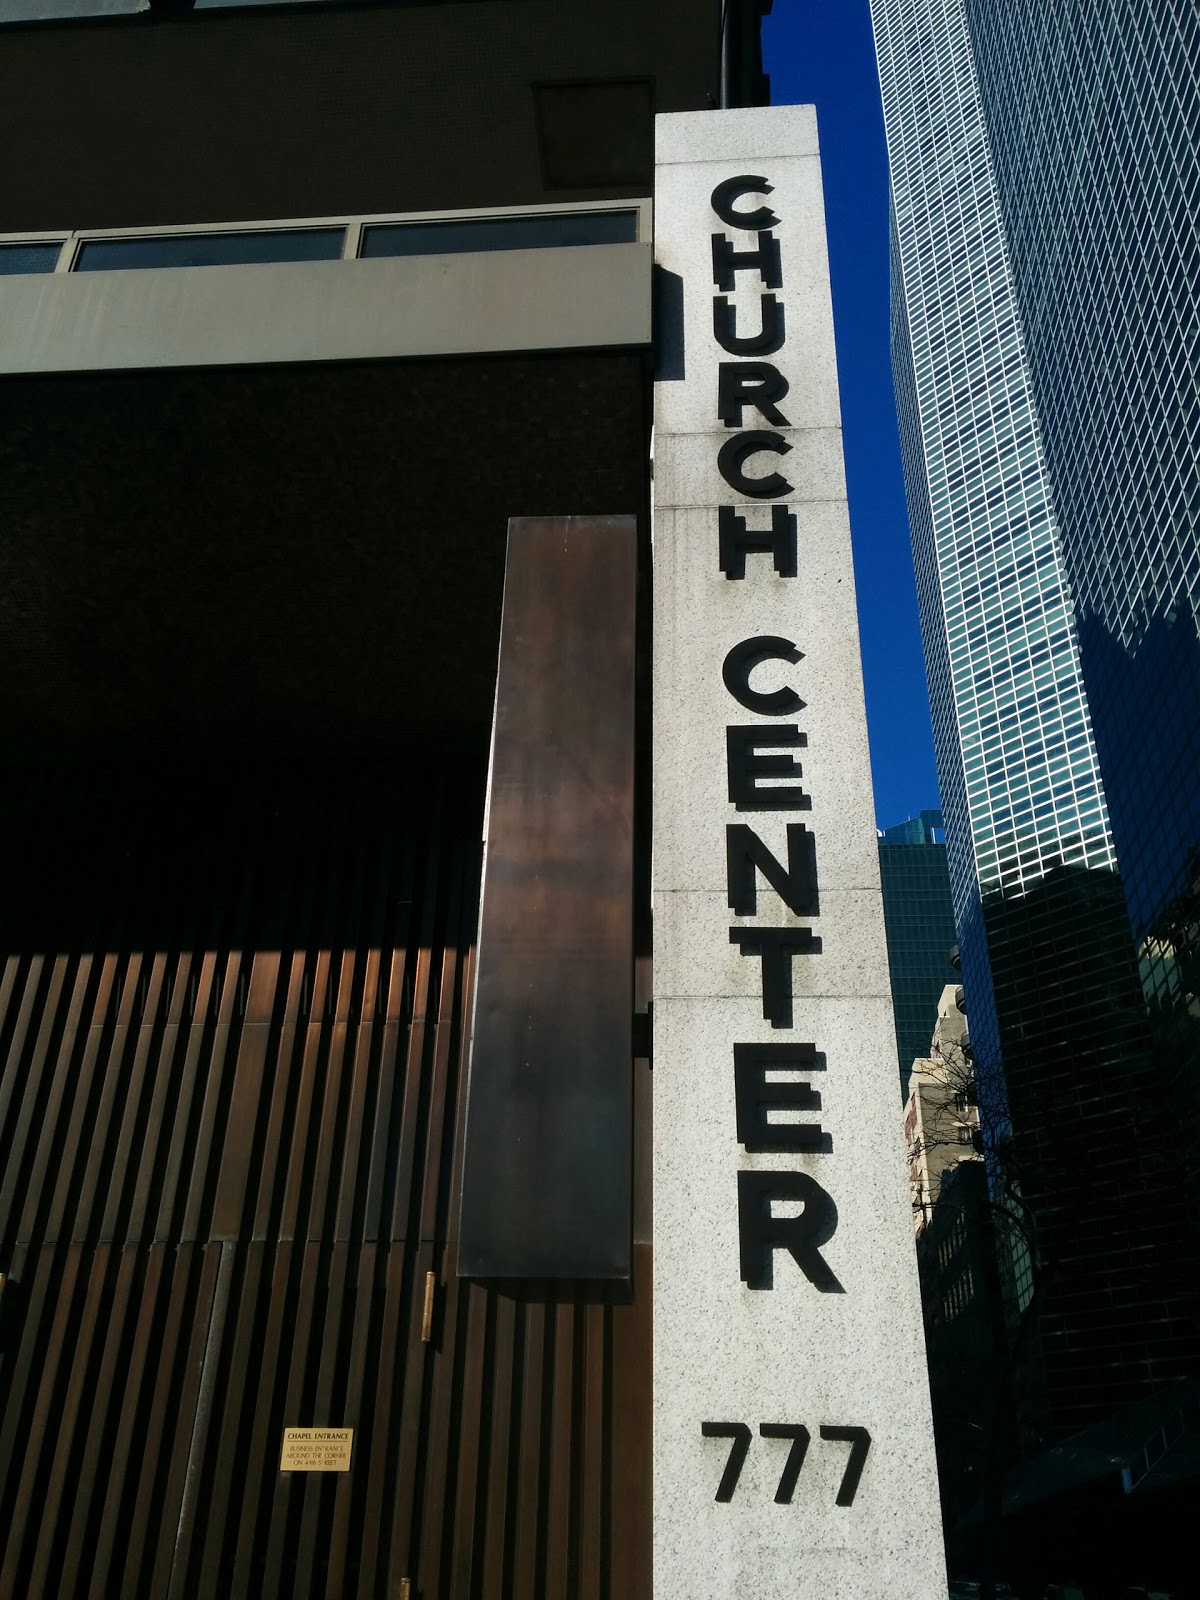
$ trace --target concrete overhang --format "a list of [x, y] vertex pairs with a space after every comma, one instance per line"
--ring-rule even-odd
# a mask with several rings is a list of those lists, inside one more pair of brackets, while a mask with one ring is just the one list
[[347, 747], [394, 751], [409, 737], [464, 739], [485, 751], [494, 701], [508, 519], [513, 516], [644, 514], [649, 484], [649, 351], [576, 350], [363, 360], [290, 361], [0, 377], [0, 769], [31, 760], [110, 761], [203, 751], [311, 752]]
[[647, 347], [651, 339], [651, 245], [625, 244], [367, 260], [71, 273], [0, 277], [0, 373], [15, 375], [554, 351]]

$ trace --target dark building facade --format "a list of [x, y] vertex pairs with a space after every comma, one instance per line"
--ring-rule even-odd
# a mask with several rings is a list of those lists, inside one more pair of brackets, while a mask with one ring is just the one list
[[953, 1541], [963, 1539], [962, 1525], [976, 1509], [983, 1494], [995, 1434], [1007, 1400], [995, 1347], [1004, 1334], [986, 1175], [981, 1161], [962, 1161], [942, 1175], [939, 1194], [917, 1244], [944, 1517], [951, 1541], [949, 1555], [952, 1576], [972, 1568]]
[[[1009, 1239], [1004, 1263], [1010, 1292], [1009, 1319], [1022, 1330], [1013, 1362], [1026, 1453], [1055, 1442], [1193, 1373], [1200, 1299], [1196, 1292], [1195, 1247], [1186, 1189], [1180, 1182], [1170, 1067], [1153, 1046], [1129, 940], [1120, 883], [1113, 875], [1063, 866], [1024, 895], [985, 902], [1009, 1123], [1000, 1134], [994, 1104], [989, 1153], [1019, 1202], [1023, 1227]], [[978, 1073], [983, 1105], [996, 1090]]]
[[952, 894], [947, 863], [941, 811], [931, 810], [886, 829], [880, 833], [879, 852], [902, 1098], [906, 1095], [912, 1061], [926, 1052], [938, 1001], [946, 984], [959, 981], [953, 958], [956, 940]]
[[[765, 100], [757, 43], [760, 3], [195, 6], [0, 4], [0, 140], [9, 177], [0, 204], [3, 750], [3, 976], [0, 980], [0, 1596], [88, 1595], [633, 1596], [650, 1594], [650, 1299], [646, 1043], [626, 1052], [641, 1165], [630, 1177], [633, 1255], [620, 1288], [512, 1292], [456, 1273], [458, 1170], [480, 889], [480, 843], [510, 516], [624, 517], [635, 530], [645, 625], [651, 371], [649, 210], [655, 113]], [[352, 1473], [279, 1471], [286, 1423], [352, 1425]], [[648, 919], [644, 845], [637, 873], [636, 1007], [645, 1017]], [[48, 105], [61, 119], [51, 141], [35, 132]]]

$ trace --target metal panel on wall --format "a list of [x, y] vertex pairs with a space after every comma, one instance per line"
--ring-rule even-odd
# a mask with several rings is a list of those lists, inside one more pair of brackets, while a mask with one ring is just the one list
[[[649, 1300], [622, 1307], [516, 1300], [457, 1278], [450, 1199], [478, 890], [479, 774], [424, 751], [401, 761], [26, 770], [0, 797], [5, 895], [0, 911], [0, 1319], [0, 1595], [6, 1600], [83, 1600], [84, 1596], [311, 1597], [624, 1597], [649, 1591]], [[350, 1472], [280, 1473], [285, 1426], [353, 1428]]]
[[632, 1134], [634, 726], [636, 523], [635, 517], [514, 518], [510, 523], [488, 802], [479, 953], [463, 1164], [460, 1272], [482, 1278], [629, 1280], [631, 1270]]

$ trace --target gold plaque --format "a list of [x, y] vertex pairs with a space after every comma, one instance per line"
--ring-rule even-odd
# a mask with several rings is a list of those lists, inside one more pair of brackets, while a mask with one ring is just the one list
[[284, 1432], [280, 1464], [280, 1472], [348, 1472], [350, 1467], [353, 1433], [352, 1428], [320, 1428], [288, 1427]]

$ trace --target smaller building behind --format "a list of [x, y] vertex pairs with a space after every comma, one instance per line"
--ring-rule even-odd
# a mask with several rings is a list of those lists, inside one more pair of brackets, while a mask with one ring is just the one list
[[944, 987], [937, 1007], [937, 1019], [927, 1055], [911, 1062], [905, 1122], [915, 1234], [919, 1237], [932, 1218], [947, 1172], [964, 1160], [982, 1160], [977, 1151], [979, 1116], [974, 1093], [966, 1018], [961, 1004], [962, 988], [952, 984]]
[[916, 816], [880, 832], [879, 841], [880, 868], [902, 1096], [907, 1096], [909, 1071], [914, 1059], [925, 1054], [937, 1013], [938, 999], [946, 985], [960, 982], [953, 961], [956, 935], [942, 814], [940, 810], [923, 810]]
[[[942, 988], [928, 1053], [912, 1061], [904, 1120], [944, 1520], [952, 1532], [981, 1500], [992, 1451], [1005, 1365], [998, 1344], [1004, 1337], [993, 1245], [987, 1178], [977, 1136], [979, 1125], [962, 988], [951, 983]], [[958, 1553], [951, 1542], [952, 1574]]]

